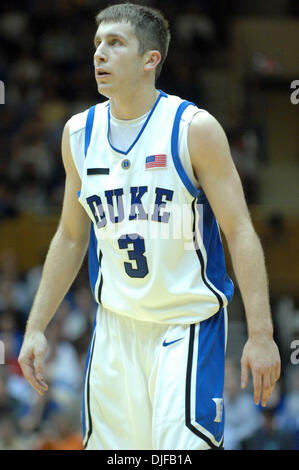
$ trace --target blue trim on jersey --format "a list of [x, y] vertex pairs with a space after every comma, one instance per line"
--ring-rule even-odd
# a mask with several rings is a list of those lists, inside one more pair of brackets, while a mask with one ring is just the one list
[[95, 290], [95, 286], [99, 275], [100, 268], [100, 264], [98, 259], [97, 250], [98, 243], [96, 237], [94, 228], [94, 224], [91, 224], [90, 233], [89, 246], [88, 257], [88, 261], [89, 277], [91, 289], [93, 294], [96, 301], [98, 300], [97, 297]]
[[213, 400], [213, 398], [223, 399], [224, 378], [225, 364], [225, 340], [226, 336], [225, 327], [225, 318], [224, 309], [221, 309], [218, 313], [201, 322], [199, 328], [196, 379], [195, 421], [202, 426], [214, 436], [217, 442], [220, 442], [223, 436], [225, 415], [223, 402], [221, 422], [214, 422], [217, 415], [216, 403]]
[[202, 224], [202, 229], [203, 233], [201, 235], [207, 256], [206, 273], [208, 281], [221, 292], [226, 296], [228, 303], [231, 301], [234, 291], [234, 285], [227, 273], [224, 253], [217, 222], [208, 200], [203, 192], [197, 200], [197, 210], [199, 210], [198, 204], [202, 206], [202, 221], [199, 216], [199, 224]]
[[86, 157], [87, 153], [91, 138], [92, 131], [94, 119], [95, 110], [96, 106], [94, 105], [89, 109], [86, 121], [85, 134], [84, 153], [86, 159]]
[[197, 199], [197, 204], [203, 204], [203, 210], [202, 219], [203, 231], [202, 237], [207, 255], [206, 275], [207, 279], [205, 279], [203, 270], [204, 266], [204, 261], [196, 240], [196, 250], [202, 266], [202, 277], [204, 282], [216, 296], [219, 302], [219, 308], [222, 308], [223, 304], [221, 297], [212, 287], [215, 287], [224, 294], [229, 303], [233, 295], [234, 287], [232, 282], [227, 274], [222, 244], [219, 233], [217, 222], [207, 199], [202, 189], [197, 189], [192, 182], [184, 169], [179, 156], [178, 144], [179, 138], [179, 128], [182, 115], [186, 108], [190, 105], [195, 106], [193, 102], [183, 101], [178, 107], [174, 121], [171, 139], [171, 148], [173, 161], [178, 174], [186, 188], [195, 199]]
[[[88, 367], [89, 367], [89, 363], [91, 358], [91, 348], [93, 341], [94, 333], [96, 325], [97, 314], [96, 312], [93, 324], [91, 337], [92, 339], [90, 342], [86, 360], [85, 365], [84, 377], [83, 382], [83, 387], [81, 415], [82, 432], [83, 436], [83, 441], [85, 438], [86, 430], [86, 426], [85, 405], [85, 385]], [[90, 427], [91, 423], [89, 423]]]
[[[89, 245], [88, 260], [89, 275], [90, 285], [96, 301], [95, 285], [98, 278], [99, 273], [100, 269], [100, 264], [98, 259], [97, 250], [97, 240], [94, 229], [94, 225], [91, 224]], [[89, 109], [86, 121], [85, 136], [84, 148], [85, 158], [86, 158], [87, 153], [90, 143], [93, 126], [95, 110], [95, 106], [93, 106]]]
[[171, 151], [174, 165], [176, 169], [179, 176], [186, 188], [195, 199], [200, 193], [200, 190], [196, 188], [190, 179], [185, 170], [181, 162], [179, 155], [178, 145], [179, 137], [179, 130], [180, 122], [182, 115], [186, 108], [190, 105], [195, 106], [195, 104], [191, 102], [187, 101], [183, 101], [179, 106], [176, 113], [174, 121], [172, 133], [171, 138]]
[[123, 151], [118, 149], [112, 145], [110, 137], [110, 102], [108, 105], [108, 124], [107, 137], [110, 147], [115, 151], [121, 154], [126, 155], [130, 152], [137, 142], [141, 136], [147, 125], [151, 117], [159, 102], [162, 97], [168, 97], [168, 95], [164, 92], [160, 90], [158, 90], [160, 93], [149, 114], [146, 120], [137, 136], [134, 141], [128, 149], [127, 151]]

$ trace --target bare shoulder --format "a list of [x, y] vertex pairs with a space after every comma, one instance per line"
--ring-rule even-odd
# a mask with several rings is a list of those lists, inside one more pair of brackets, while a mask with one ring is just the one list
[[69, 172], [73, 172], [74, 168], [73, 156], [72, 155], [70, 139], [70, 125], [72, 117], [65, 123], [62, 134], [61, 149], [63, 163], [66, 171]]
[[70, 118], [65, 122], [63, 129], [62, 138], [62, 143], [66, 143], [69, 142], [70, 138], [71, 131], [71, 127], [73, 120], [74, 116]]
[[190, 124], [189, 136], [193, 139], [202, 141], [203, 143], [207, 143], [212, 140], [216, 140], [218, 138], [225, 137], [225, 133], [223, 128], [217, 119], [213, 115], [206, 111], [200, 111], [195, 114]]
[[230, 155], [229, 146], [225, 132], [219, 121], [214, 116], [204, 110], [203, 112], [196, 113], [190, 124], [188, 135], [188, 145], [192, 162], [197, 166], [200, 165], [200, 166], [213, 163], [213, 161], [218, 161], [225, 158], [225, 155]]

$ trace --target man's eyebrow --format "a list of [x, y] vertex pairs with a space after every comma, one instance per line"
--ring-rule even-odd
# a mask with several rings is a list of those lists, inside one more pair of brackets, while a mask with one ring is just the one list
[[[124, 36], [119, 33], [108, 33], [106, 36], [107, 39], [113, 38], [117, 38], [121, 39], [125, 41], [127, 39]], [[98, 40], [100, 40], [102, 39], [100, 35], [95, 35], [94, 40], [94, 44], [96, 44]], [[104, 36], [105, 38], [105, 35]]]

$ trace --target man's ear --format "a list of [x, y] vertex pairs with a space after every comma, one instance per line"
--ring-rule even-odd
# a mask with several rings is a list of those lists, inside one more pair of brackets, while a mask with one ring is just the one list
[[150, 71], [156, 68], [157, 66], [161, 61], [161, 53], [157, 50], [146, 51], [145, 58], [144, 67], [145, 71]]

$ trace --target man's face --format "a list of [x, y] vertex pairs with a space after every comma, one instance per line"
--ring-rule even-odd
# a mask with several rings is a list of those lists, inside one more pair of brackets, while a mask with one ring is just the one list
[[143, 57], [138, 54], [139, 42], [130, 23], [120, 23], [104, 23], [99, 26], [96, 33], [94, 41], [96, 50], [94, 56], [95, 76], [97, 83], [99, 93], [109, 98], [122, 94], [131, 93], [135, 89], [138, 82], [143, 76]]

